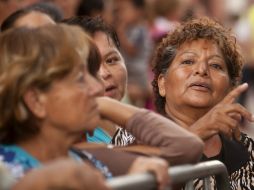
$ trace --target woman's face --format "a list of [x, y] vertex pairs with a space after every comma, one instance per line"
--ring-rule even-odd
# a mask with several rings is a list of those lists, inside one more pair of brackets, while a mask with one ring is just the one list
[[222, 54], [216, 43], [202, 39], [184, 43], [177, 51], [174, 59], [165, 75], [160, 75], [158, 82], [160, 95], [166, 98], [166, 111], [170, 111], [170, 109], [175, 109], [179, 110], [182, 108], [188, 107], [210, 109], [224, 98], [224, 97], [231, 88], [231, 85], [227, 67]]
[[42, 101], [44, 106], [45, 114], [43, 121], [45, 124], [52, 126], [74, 133], [84, 131], [92, 131], [97, 125], [100, 118], [97, 105], [95, 98], [100, 94], [103, 89], [102, 85], [91, 75], [88, 72], [85, 65], [81, 65], [77, 70], [73, 72], [63, 79], [55, 81], [47, 92], [42, 92]]
[[96, 32], [93, 38], [95, 43], [97, 46], [101, 54], [102, 58], [102, 63], [100, 67], [99, 74], [103, 82], [105, 90], [104, 92], [104, 96], [107, 96], [113, 98], [117, 100], [121, 100], [124, 96], [127, 82], [127, 72], [125, 64], [122, 56], [114, 44], [111, 38], [106, 35], [105, 33], [101, 32]]

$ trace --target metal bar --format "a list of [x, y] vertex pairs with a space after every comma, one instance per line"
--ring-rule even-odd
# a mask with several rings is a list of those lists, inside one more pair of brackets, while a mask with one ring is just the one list
[[[203, 178], [212, 175], [216, 175], [216, 183], [218, 189], [229, 190], [230, 188], [227, 170], [224, 164], [219, 161], [212, 161], [202, 162], [195, 165], [186, 165], [171, 167], [169, 170], [169, 174], [171, 177], [171, 183], [176, 184], [186, 182], [192, 179]], [[144, 174], [140, 174], [124, 176], [113, 178], [108, 181], [109, 186], [116, 190], [134, 190], [145, 189], [149, 190], [156, 189], [156, 181], [154, 175], [150, 173], [146, 173]]]
[[[153, 174], [151, 173], [146, 173], [142, 174], [136, 174], [124, 176], [113, 178], [108, 181], [109, 186], [113, 189], [116, 190], [138, 190], [142, 189], [149, 190], [153, 190], [157, 189], [156, 180]], [[169, 186], [167, 190], [169, 190], [171, 189]]]

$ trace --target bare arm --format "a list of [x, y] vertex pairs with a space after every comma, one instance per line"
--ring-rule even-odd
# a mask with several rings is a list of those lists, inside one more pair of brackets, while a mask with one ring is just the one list
[[99, 97], [101, 98], [97, 98], [97, 101], [99, 106], [99, 110], [102, 117], [111, 121], [121, 126], [125, 126], [126, 124], [132, 116], [139, 112], [141, 109], [130, 105], [124, 104], [111, 98], [105, 97]]

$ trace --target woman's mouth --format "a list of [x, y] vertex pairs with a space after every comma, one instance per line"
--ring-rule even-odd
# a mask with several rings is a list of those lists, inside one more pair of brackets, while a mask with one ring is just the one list
[[111, 85], [111, 86], [106, 87], [105, 89], [104, 96], [112, 97], [112, 99], [115, 95], [117, 91], [117, 90], [116, 86]]
[[194, 89], [195, 90], [204, 92], [211, 91], [211, 87], [208, 83], [202, 82], [195, 82], [190, 85], [191, 89]]

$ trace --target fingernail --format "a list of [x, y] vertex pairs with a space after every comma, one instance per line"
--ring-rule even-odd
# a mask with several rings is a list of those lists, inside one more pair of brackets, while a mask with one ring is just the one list
[[242, 88], [247, 88], [248, 87], [248, 83], [244, 83], [242, 84], [241, 85]]
[[254, 122], [254, 115], [251, 116], [251, 121]]

